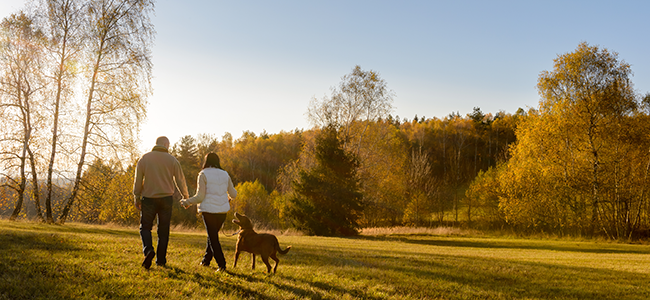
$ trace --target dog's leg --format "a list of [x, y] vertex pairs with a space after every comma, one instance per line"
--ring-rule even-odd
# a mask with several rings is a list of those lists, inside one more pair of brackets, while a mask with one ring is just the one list
[[254, 253], [252, 255], [252, 268], [254, 271], [255, 267], [255, 263], [256, 257]]
[[237, 263], [240, 253], [238, 250], [236, 250], [234, 260], [233, 268], [235, 268], [237, 264]]
[[[266, 255], [262, 254], [262, 259], [264, 263], [267, 267], [267, 273], [271, 274], [271, 266], [268, 259], [269, 257]], [[276, 265], [277, 267], [277, 262]]]
[[275, 261], [275, 264], [273, 269], [273, 273], [276, 273], [276, 270], [279, 263], [279, 259], [276, 254], [275, 252], [273, 253], [272, 253], [270, 257]]

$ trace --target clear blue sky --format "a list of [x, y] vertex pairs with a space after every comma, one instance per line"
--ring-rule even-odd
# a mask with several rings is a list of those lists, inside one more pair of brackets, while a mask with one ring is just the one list
[[[635, 89], [640, 93], [650, 92], [650, 41], [648, 37], [650, 1], [286, 1], [159, 0], [153, 20], [157, 33], [153, 54], [154, 92], [150, 99], [148, 118], [141, 131], [142, 151], [149, 149], [158, 135], [167, 135], [174, 144], [183, 136], [210, 133], [220, 138], [227, 131], [238, 139], [244, 131], [275, 133], [310, 127], [304, 116], [311, 97], [321, 98], [358, 64], [363, 70], [376, 70], [396, 94], [394, 115], [410, 119], [416, 116], [443, 117], [455, 111], [464, 116], [478, 106], [485, 113], [495, 113], [502, 110], [513, 114], [518, 108], [537, 107], [539, 99], [536, 88], [539, 72], [550, 69], [557, 55], [573, 51], [582, 41], [620, 53], [618, 58], [631, 64]], [[25, 1], [1, 0], [0, 15], [4, 16], [21, 7]]]

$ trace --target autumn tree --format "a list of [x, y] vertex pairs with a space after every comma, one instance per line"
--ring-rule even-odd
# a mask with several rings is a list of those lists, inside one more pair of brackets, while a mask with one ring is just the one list
[[505, 220], [511, 225], [515, 227], [566, 233], [587, 228], [590, 224], [587, 213], [587, 199], [583, 190], [575, 188], [582, 184], [579, 168], [579, 160], [577, 154], [562, 146], [574, 147], [571, 143], [564, 144], [560, 133], [566, 134], [550, 124], [557, 124], [558, 120], [551, 115], [541, 113], [537, 110], [530, 110], [517, 129], [517, 143], [512, 149], [512, 157], [500, 170], [498, 175], [499, 191], [492, 191], [496, 195], [501, 195], [499, 206], [504, 215]]
[[645, 184], [637, 180], [644, 177], [641, 165], [647, 161], [647, 126], [637, 120], [645, 118], [639, 109], [637, 96], [633, 93], [630, 65], [618, 59], [617, 54], [582, 42], [574, 52], [561, 55], [555, 59], [553, 71], [545, 71], [540, 74], [538, 88], [542, 97], [538, 110], [531, 110], [517, 131], [518, 144], [513, 148], [512, 156], [505, 170], [502, 185], [506, 196], [501, 204], [509, 220], [534, 220], [533, 226], [543, 226], [556, 229], [575, 228], [584, 233], [599, 232], [612, 238], [626, 237], [632, 234], [634, 217], [642, 200], [638, 189]]
[[636, 110], [637, 105], [630, 78], [631, 72], [629, 64], [619, 61], [616, 53], [611, 53], [606, 49], [601, 49], [582, 42], [575, 52], [559, 56], [555, 61], [553, 72], [544, 71], [540, 76], [538, 87], [542, 96], [541, 107], [543, 113], [558, 115], [559, 129], [569, 133], [564, 140], [569, 142], [569, 148], [574, 145], [578, 148], [566, 149], [582, 154], [583, 163], [579, 167], [584, 173], [590, 192], [591, 222], [595, 227], [598, 223], [603, 230], [608, 231], [602, 222], [604, 218], [602, 189], [611, 183], [612, 187], [618, 182], [606, 182], [606, 178], [619, 167], [619, 160], [624, 153], [617, 152], [626, 141], [625, 130], [627, 116]]
[[235, 188], [237, 191], [237, 198], [232, 204], [233, 211], [245, 214], [259, 226], [265, 228], [269, 228], [272, 224], [277, 223], [277, 213], [275, 210], [268, 193], [263, 185], [259, 181], [255, 180], [253, 183], [249, 181], [238, 184]]
[[129, 187], [133, 185], [135, 170], [135, 163], [130, 165], [125, 169], [118, 163], [113, 164], [114, 170], [113, 178], [104, 191], [106, 199], [103, 203], [99, 217], [100, 223], [114, 223], [128, 225], [134, 225], [139, 223], [139, 211], [133, 209], [132, 200], [133, 197], [131, 189], [124, 187]]
[[82, 177], [76, 208], [71, 216], [75, 220], [90, 223], [98, 223], [100, 220], [100, 215], [105, 203], [111, 195], [107, 192], [112, 180], [117, 174], [111, 166], [100, 159], [95, 159], [85, 171]]
[[360, 181], [361, 191], [364, 196], [364, 212], [360, 221], [361, 225], [371, 227], [402, 225], [405, 208], [411, 200], [411, 194], [407, 182], [409, 177], [407, 175], [410, 166], [409, 161], [410, 154], [408, 142], [398, 128], [390, 123], [382, 120], [375, 122], [371, 122], [366, 131], [367, 139], [362, 143], [362, 147], [366, 153], [365, 167], [358, 169], [357, 173]]
[[84, 172], [81, 182], [81, 186], [79, 190], [78, 199], [75, 203], [75, 207], [70, 216], [72, 220], [89, 223], [114, 223], [128, 225], [133, 225], [138, 223], [139, 219], [139, 212], [133, 208], [131, 187], [133, 183], [133, 177], [135, 164], [130, 165], [125, 169], [122, 168], [121, 163], [116, 161], [106, 162], [100, 159], [95, 159], [91, 164]]
[[[484, 171], [480, 171], [471, 183], [468, 188], [465, 195], [468, 203], [472, 203], [468, 207], [468, 216], [467, 221], [471, 224], [473, 219], [470, 218], [474, 216], [474, 221], [482, 222], [485, 227], [501, 226], [505, 225], [505, 221], [503, 213], [500, 209], [500, 199], [504, 197], [501, 193], [501, 182], [499, 176], [502, 172], [498, 169], [505, 164], [501, 164], [496, 167], [491, 167]], [[472, 213], [470, 216], [470, 209], [472, 209]]]

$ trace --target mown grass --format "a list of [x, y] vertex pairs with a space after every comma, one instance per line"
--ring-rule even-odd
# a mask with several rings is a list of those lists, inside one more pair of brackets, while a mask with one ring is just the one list
[[201, 232], [173, 231], [168, 255], [168, 266], [164, 268], [153, 266], [148, 272], [140, 266], [142, 257], [138, 229], [76, 224], [56, 225], [0, 220], [0, 299], [279, 299], [650, 299], [650, 250], [649, 246], [570, 240], [550, 240], [420, 234], [391, 234], [341, 238], [297, 236], [278, 236], [282, 247], [293, 246], [289, 254], [282, 256], [277, 275], [267, 275], [259, 258], [256, 270], [250, 270], [250, 255], [241, 256], [237, 268], [232, 268], [235, 237], [220, 236], [228, 263], [229, 273], [215, 273], [215, 269], [198, 266], [205, 244], [205, 234]]

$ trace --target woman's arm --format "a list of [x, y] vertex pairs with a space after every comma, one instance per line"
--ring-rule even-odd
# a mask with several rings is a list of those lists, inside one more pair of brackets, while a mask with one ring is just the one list
[[197, 189], [196, 194], [192, 197], [186, 200], [188, 204], [195, 204], [200, 203], [205, 199], [207, 182], [207, 178], [206, 178], [204, 173], [202, 171], [197, 179]]

